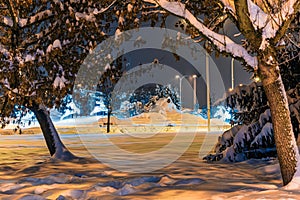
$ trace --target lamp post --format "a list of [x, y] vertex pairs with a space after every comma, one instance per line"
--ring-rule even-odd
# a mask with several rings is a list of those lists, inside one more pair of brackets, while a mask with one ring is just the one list
[[208, 126], [208, 130], [209, 132], [211, 128], [210, 117], [211, 119], [210, 113], [211, 115], [210, 110], [211, 110], [210, 107], [210, 83], [209, 68], [209, 56], [207, 52], [206, 53], [206, 76], [207, 92], [207, 112]]
[[194, 88], [193, 86], [194, 92], [194, 109], [196, 109], [196, 105], [197, 103], [196, 98], [197, 100], [196, 95], [196, 89], [197, 91], [196, 85], [196, 81], [197, 75], [193, 75], [192, 77], [194, 80]]
[[182, 76], [176, 75], [175, 78], [178, 79], [179, 79], [179, 87], [180, 101], [180, 111], [182, 108], [182, 80], [187, 77], [188, 77], [188, 75], [184, 75]]
[[234, 58], [232, 58], [231, 61], [231, 88], [234, 89]]

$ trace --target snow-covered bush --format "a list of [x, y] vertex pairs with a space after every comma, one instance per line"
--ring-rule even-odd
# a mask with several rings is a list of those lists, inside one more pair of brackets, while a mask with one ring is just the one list
[[[234, 119], [239, 125], [233, 127], [229, 130], [225, 131], [219, 139], [214, 149], [215, 154], [206, 156], [204, 159], [212, 161], [215, 160], [220, 160], [233, 162], [240, 161], [251, 158], [260, 158], [270, 156], [276, 156], [276, 148], [273, 133], [273, 129], [270, 110], [263, 87], [261, 82], [253, 82], [249, 85], [241, 85], [227, 92], [224, 99], [220, 101], [225, 103], [231, 110], [235, 110]], [[287, 91], [287, 95], [290, 112], [290, 115], [294, 133], [297, 140], [300, 129], [300, 85], [299, 81], [300, 75], [300, 70], [299, 65], [300, 59], [292, 59], [295, 52], [285, 49], [279, 57], [283, 64], [280, 65], [281, 72], [285, 88]], [[286, 56], [290, 56], [290, 60], [286, 62]]]
[[273, 155], [275, 150], [275, 142], [273, 136], [273, 128], [271, 122], [270, 112], [269, 109], [262, 113], [260, 120], [254, 123], [247, 125], [237, 125], [226, 131], [220, 136], [216, 145], [214, 149], [215, 155], [208, 155], [203, 159], [210, 160], [220, 160], [233, 162], [237, 162], [242, 161], [249, 158], [260, 158], [266, 156]]
[[[238, 107], [239, 111], [236, 115], [236, 119], [241, 125], [237, 125], [226, 131], [220, 136], [214, 149], [214, 153], [204, 157], [205, 160], [212, 161], [221, 160], [231, 162], [237, 162], [252, 158], [259, 158], [272, 156], [276, 156], [276, 148], [273, 133], [273, 129], [270, 110], [268, 106], [267, 102], [262, 101], [263, 90], [258, 93], [252, 91], [258, 91], [254, 88], [260, 85], [257, 83], [253, 83], [248, 86], [239, 86], [234, 90], [230, 91], [226, 99], [227, 103], [230, 107]], [[288, 93], [289, 109], [290, 107], [291, 118], [296, 139], [299, 133], [300, 111], [300, 92], [299, 88], [300, 84], [298, 83], [295, 88], [289, 90]], [[243, 98], [248, 98], [248, 100], [243, 100]], [[252, 94], [250, 96], [246, 93]], [[253, 101], [256, 103], [251, 103]]]
[[[74, 103], [72, 95], [68, 94], [62, 99], [57, 110], [60, 114], [59, 116], [59, 120], [67, 119], [68, 118], [72, 118], [80, 114], [80, 110], [76, 104]], [[53, 108], [52, 111], [53, 112], [54, 112]]]
[[[232, 111], [230, 108], [222, 105], [218, 105], [216, 106], [212, 106], [210, 110], [211, 115], [209, 116], [212, 118], [216, 118], [221, 120], [222, 121], [226, 122], [230, 122], [233, 116]], [[196, 112], [194, 111], [192, 111], [192, 115], [193, 114], [199, 115], [205, 119], [207, 119], [207, 108], [205, 105], [204, 107]]]
[[152, 112], [150, 111], [158, 112], [159, 109], [165, 109], [165, 108], [173, 110], [179, 108], [179, 103], [178, 98], [175, 93], [175, 92], [171, 90], [168, 86], [164, 86], [156, 84], [149, 84], [137, 89], [133, 94], [131, 94], [130, 98], [126, 97], [124, 100], [119, 103], [118, 109], [114, 110], [114, 115], [116, 115], [120, 118], [132, 117], [140, 114], [146, 112]]

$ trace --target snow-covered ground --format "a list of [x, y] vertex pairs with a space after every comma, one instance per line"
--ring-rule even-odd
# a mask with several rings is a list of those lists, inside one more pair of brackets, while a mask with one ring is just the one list
[[[58, 129], [65, 144], [72, 152], [81, 158], [71, 162], [64, 162], [50, 159], [43, 136], [38, 131], [33, 135], [1, 135], [0, 146], [0, 199], [92, 199], [241, 199], [300, 199], [300, 194], [298, 190], [291, 191], [281, 187], [281, 177], [278, 163], [276, 159], [250, 160], [238, 163], [207, 163], [202, 160], [203, 156], [207, 155], [216, 143], [226, 124], [219, 119], [212, 119], [212, 129], [215, 131], [208, 135], [204, 132], [207, 128], [207, 120], [200, 116], [178, 111], [161, 102], [160, 107], [133, 117], [125, 119], [118, 119], [112, 116], [112, 134], [100, 134], [105, 132], [105, 127], [98, 127], [107, 120], [95, 116], [79, 117], [72, 119], [54, 120], [55, 125]], [[188, 150], [171, 164], [153, 171], [138, 173], [134, 172], [144, 171], [129, 163], [127, 172], [119, 171], [97, 160], [90, 154], [96, 152], [101, 156], [114, 155], [118, 164], [120, 155], [113, 146], [117, 146], [127, 152], [137, 153], [138, 159], [143, 159], [141, 163], [145, 162], [145, 170], [147, 161], [143, 156], [165, 147], [172, 142], [172, 148], [168, 152], [156, 155], [162, 160], [167, 160], [176, 154], [178, 149], [182, 148], [188, 140], [176, 140], [176, 134], [184, 138], [194, 137], [191, 144], [188, 144]], [[122, 165], [126, 167], [132, 158], [128, 157]], [[299, 188], [297, 179], [294, 183], [289, 186]], [[39, 124], [32, 122], [30, 128], [35, 127]], [[153, 161], [153, 165], [160, 164]]]
[[[199, 154], [205, 133], [198, 133], [187, 151], [176, 161], [168, 166], [153, 172], [139, 174], [122, 172], [113, 169], [93, 159], [86, 148], [93, 148], [104, 154], [111, 149], [101, 143], [95, 144], [95, 137], [102, 138], [99, 134], [85, 134], [85, 147], [78, 136], [72, 134], [62, 135], [62, 141], [77, 155], [86, 158], [71, 162], [54, 161], [50, 159], [42, 135], [23, 135], [1, 136], [0, 145], [0, 199], [109, 199], [221, 199], [300, 199], [300, 191], [287, 191], [281, 188], [280, 171], [276, 160], [249, 160], [244, 162], [227, 164], [223, 163], [205, 163], [199, 158]], [[115, 134], [109, 136], [111, 141], [123, 149], [129, 151], [149, 152], [159, 147], [161, 143], [168, 142], [175, 136], [171, 133], [156, 134], [149, 142], [147, 139]], [[168, 154], [159, 155], [163, 158], [167, 158], [173, 154]], [[211, 139], [216, 139], [214, 135]], [[127, 166], [133, 168], [136, 166]]]

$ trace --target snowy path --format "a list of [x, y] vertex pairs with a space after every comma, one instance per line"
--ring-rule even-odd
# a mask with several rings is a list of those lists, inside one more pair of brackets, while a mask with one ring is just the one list
[[[162, 169], [149, 173], [138, 174], [122, 172], [113, 169], [92, 159], [79, 160], [72, 163], [49, 160], [48, 153], [42, 135], [23, 135], [1, 136], [0, 145], [0, 199], [56, 199], [65, 197], [71, 199], [88, 199], [94, 197], [102, 199], [228, 199], [300, 199], [300, 193], [292, 193], [280, 189], [281, 182], [280, 174], [276, 160], [264, 161], [251, 160], [247, 162], [231, 164], [212, 164], [203, 162], [199, 157], [199, 151], [205, 134], [198, 133], [190, 147], [177, 161]], [[157, 134], [151, 139], [139, 138], [120, 135], [114, 135], [109, 138], [115, 144], [128, 151], [136, 151], [149, 152], [161, 147], [164, 142], [170, 142], [174, 134]], [[63, 141], [76, 155], [91, 158], [91, 157], [75, 134], [62, 135]], [[94, 148], [102, 152], [111, 150], [107, 145], [93, 143], [97, 137], [101, 139], [101, 135], [86, 134], [87, 148]], [[171, 155], [159, 155], [164, 159]]]

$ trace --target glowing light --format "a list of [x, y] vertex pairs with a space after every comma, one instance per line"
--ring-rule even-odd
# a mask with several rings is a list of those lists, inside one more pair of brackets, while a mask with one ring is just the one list
[[260, 82], [261, 80], [257, 75], [254, 79], [255, 82]]

